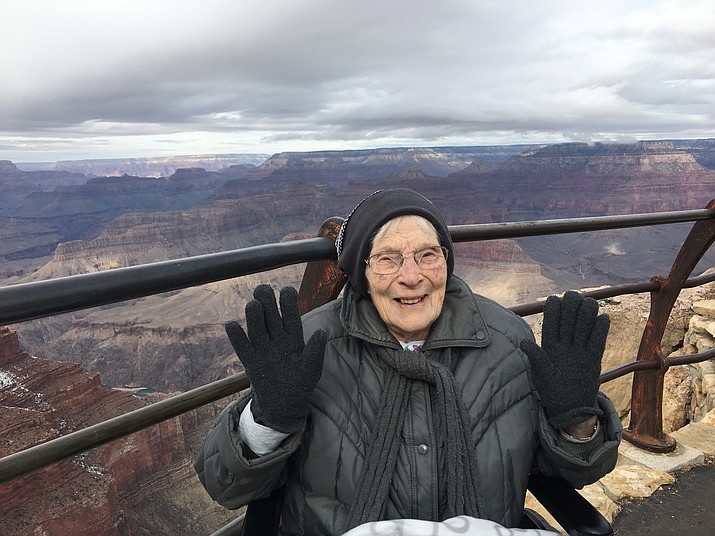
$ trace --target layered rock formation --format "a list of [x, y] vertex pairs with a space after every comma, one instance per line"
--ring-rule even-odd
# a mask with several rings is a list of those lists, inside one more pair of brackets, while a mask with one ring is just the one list
[[[22, 324], [17, 327], [23, 342], [34, 354], [44, 357], [60, 356], [102, 374], [104, 381], [113, 386], [135, 385], [164, 390], [184, 390], [222, 377], [236, 365], [236, 358], [225, 337], [223, 323], [231, 319], [243, 320], [243, 310], [256, 284], [271, 281], [276, 288], [286, 285], [299, 286], [304, 266], [293, 266], [271, 272], [155, 296], [103, 308]], [[283, 240], [285, 232], [297, 230], [291, 236], [314, 236], [331, 203], [336, 204], [335, 188], [294, 184], [279, 196], [263, 194], [239, 199], [218, 199], [212, 206], [195, 210], [128, 214], [117, 219], [94, 240], [62, 243], [57, 249], [53, 260], [24, 281], [53, 278], [162, 260], [229, 250]], [[508, 304], [532, 300], [555, 289], [555, 285], [540, 274], [540, 269], [512, 240], [458, 245], [457, 271], [475, 290]], [[335, 209], [345, 214], [361, 192], [341, 198], [342, 207]]]
[[[193, 459], [217, 410], [226, 401], [221, 401], [73, 457], [0, 485], [0, 524], [3, 534], [17, 536], [42, 534], [47, 535], [127, 536], [149, 534], [192, 534], [204, 536], [225, 523], [233, 515], [214, 505], [199, 483], [192, 468]], [[0, 456], [4, 456], [144, 406], [149, 400], [124, 391], [106, 389], [97, 374], [87, 374], [78, 365], [33, 358], [21, 349], [16, 335], [6, 328], [0, 328], [0, 407], [3, 417], [0, 421]]]
[[507, 306], [536, 301], [539, 297], [546, 296], [558, 290], [558, 285], [544, 274], [541, 266], [534, 262], [514, 240], [497, 240], [484, 242], [459, 243], [455, 245], [455, 273], [469, 284], [474, 291]]
[[29, 214], [16, 211], [24, 198], [34, 192], [48, 192], [58, 187], [75, 185], [85, 183], [87, 178], [82, 175], [68, 172], [22, 171], [11, 162], [6, 160], [0, 160], [0, 280], [23, 275], [49, 261], [56, 245], [66, 237], [58, 222], [47, 221], [40, 212]]
[[[178, 191], [217, 189], [193, 207], [161, 212], [131, 212], [118, 217], [94, 239], [65, 241], [56, 248], [53, 259], [23, 282], [215, 252], [280, 241], [290, 235], [311, 236], [326, 217], [347, 214], [358, 201], [378, 188], [410, 186], [432, 199], [450, 224], [601, 215], [638, 211], [701, 208], [715, 185], [715, 173], [699, 165], [691, 155], [666, 142], [626, 145], [571, 144], [534, 148], [513, 156], [496, 152], [447, 177], [431, 175], [422, 170], [430, 162], [444, 171], [462, 165], [478, 151], [449, 149], [389, 150], [278, 154], [254, 170], [232, 168], [212, 174], [198, 170], [179, 171], [167, 181]], [[235, 358], [225, 342], [221, 324], [231, 317], [240, 319], [252, 286], [264, 279], [277, 286], [299, 284], [302, 266], [282, 271], [201, 287], [18, 326], [23, 343], [35, 354], [45, 357], [58, 355], [100, 372], [111, 385], [145, 385], [162, 389], [184, 389], [223, 375]], [[555, 291], [592, 285], [642, 281], [667, 271], [690, 226], [664, 226], [458, 245], [457, 272], [476, 290], [508, 306], [530, 301]], [[117, 200], [125, 200], [135, 181], [144, 208], [152, 204], [151, 188], [162, 180], [125, 178], [99, 180], [77, 190], [59, 190], [53, 200], [70, 199], [69, 193], [113, 186]], [[373, 177], [390, 169], [399, 170], [382, 178]], [[702, 266], [715, 265], [715, 258], [708, 258]], [[314, 183], [335, 177], [328, 185]]]
[[[124, 213], [186, 209], [208, 198], [228, 180], [239, 178], [248, 170], [244, 167], [233, 167], [220, 173], [208, 172], [202, 169], [184, 169], [167, 178], [158, 179], [125, 175], [121, 177], [88, 179], [82, 175], [80, 180], [65, 172], [17, 172], [21, 177], [41, 175], [52, 177], [45, 186], [33, 185], [37, 181], [28, 183], [16, 197], [11, 196], [13, 190], [3, 183], [0, 171], [0, 238], [0, 279], [26, 275], [51, 260], [50, 256], [58, 244], [78, 239], [86, 240], [96, 237], [107, 223]], [[9, 177], [7, 183], [23, 182]], [[64, 176], [72, 177], [72, 181], [62, 182]]]
[[270, 177], [275, 180], [284, 177], [298, 177], [307, 182], [328, 182], [333, 184], [352, 179], [372, 179], [385, 177], [391, 174], [411, 168], [417, 168], [428, 175], [443, 177], [464, 168], [476, 159], [500, 162], [529, 148], [527, 145], [509, 145], [505, 146], [420, 148], [388, 148], [345, 151], [284, 152], [275, 154], [255, 170], [249, 173], [249, 177], [261, 178]]
[[712, 138], [708, 139], [680, 140], [673, 140], [673, 145], [693, 155], [697, 162], [703, 166], [710, 169], [715, 169], [715, 139]]
[[610, 214], [630, 214], [704, 207], [712, 195], [713, 172], [699, 164], [691, 154], [676, 148], [671, 142], [640, 142], [636, 144], [568, 144], [548, 146], [537, 150], [524, 152], [499, 165], [485, 165], [479, 161], [449, 177], [467, 179], [482, 193], [487, 206], [504, 206], [511, 219], [536, 219], [545, 213], [552, 218]]
[[3, 194], [0, 198], [0, 213], [5, 209], [13, 207], [27, 194], [37, 191], [50, 191], [56, 187], [86, 183], [86, 178], [83, 174], [66, 171], [51, 172], [47, 171], [23, 171], [10, 161], [6, 160], [0, 160], [0, 190]]
[[89, 177], [100, 177], [121, 176], [125, 174], [147, 177], [168, 177], [180, 169], [193, 168], [201, 168], [207, 171], [217, 171], [232, 166], [240, 166], [247, 165], [251, 167], [262, 164], [270, 155], [264, 154], [217, 154], [213, 155], [190, 155], [182, 156], [105, 159], [94, 159], [75, 161], [63, 160], [47, 166], [46, 170], [80, 173]]

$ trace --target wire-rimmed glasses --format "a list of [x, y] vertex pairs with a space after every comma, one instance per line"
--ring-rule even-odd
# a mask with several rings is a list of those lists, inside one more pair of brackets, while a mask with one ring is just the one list
[[[398, 272], [404, 263], [405, 257], [402, 253], [394, 251], [387, 251], [373, 254], [364, 261], [377, 275], [390, 275]], [[448, 256], [448, 249], [443, 246], [427, 246], [411, 253], [416, 265], [422, 269], [433, 269], [442, 266], [446, 263]]]

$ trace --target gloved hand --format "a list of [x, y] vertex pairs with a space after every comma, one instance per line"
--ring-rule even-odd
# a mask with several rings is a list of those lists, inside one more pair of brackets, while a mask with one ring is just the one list
[[230, 341], [237, 355], [243, 364], [252, 386], [253, 394], [251, 409], [256, 422], [285, 433], [293, 433], [299, 430], [309, 414], [309, 401], [322, 372], [327, 335], [324, 330], [317, 330], [305, 345], [296, 289], [285, 286], [280, 292], [281, 317], [272, 288], [264, 284], [254, 289], [254, 298], [246, 306], [246, 322], [248, 333], [235, 321], [226, 322], [225, 328]]
[[545, 304], [541, 348], [531, 340], [522, 340], [521, 347], [530, 360], [535, 387], [540, 396], [551, 425], [561, 430], [583, 421], [594, 415], [603, 415], [597, 404], [597, 395], [600, 383], [601, 362], [606, 342], [610, 321], [606, 314], [598, 315], [598, 304], [593, 298], [585, 298], [575, 291], [567, 291], [561, 299], [550, 295]]

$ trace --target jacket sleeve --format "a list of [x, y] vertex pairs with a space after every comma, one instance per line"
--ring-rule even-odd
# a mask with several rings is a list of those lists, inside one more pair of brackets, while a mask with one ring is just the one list
[[622, 435], [622, 426], [614, 405], [608, 397], [602, 393], [598, 393], [598, 401], [600, 409], [604, 412], [601, 423], [605, 436], [605, 441], [597, 443], [593, 450], [585, 456], [580, 456], [561, 448], [559, 437], [560, 432], [548, 424], [545, 412], [541, 407], [538, 425], [538, 430], [541, 446], [536, 456], [534, 468], [535, 472], [550, 476], [562, 478], [578, 489], [599, 479], [615, 468], [618, 456], [618, 449]]
[[303, 431], [301, 430], [285, 439], [275, 451], [260, 457], [251, 456], [239, 435], [238, 428], [240, 415], [250, 399], [250, 395], [245, 395], [227, 406], [220, 414], [214, 426], [208, 434], [194, 467], [201, 482], [209, 494], [215, 501], [229, 509], [236, 509], [247, 504], [255, 499], [267, 497], [272, 490], [285, 484], [286, 462], [298, 447]]

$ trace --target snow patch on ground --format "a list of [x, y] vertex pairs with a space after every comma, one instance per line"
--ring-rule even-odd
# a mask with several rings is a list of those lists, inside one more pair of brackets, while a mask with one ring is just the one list
[[0, 388], [2, 388], [6, 387], [15, 383], [15, 378], [11, 375], [5, 372], [1, 371], [0, 372]]

